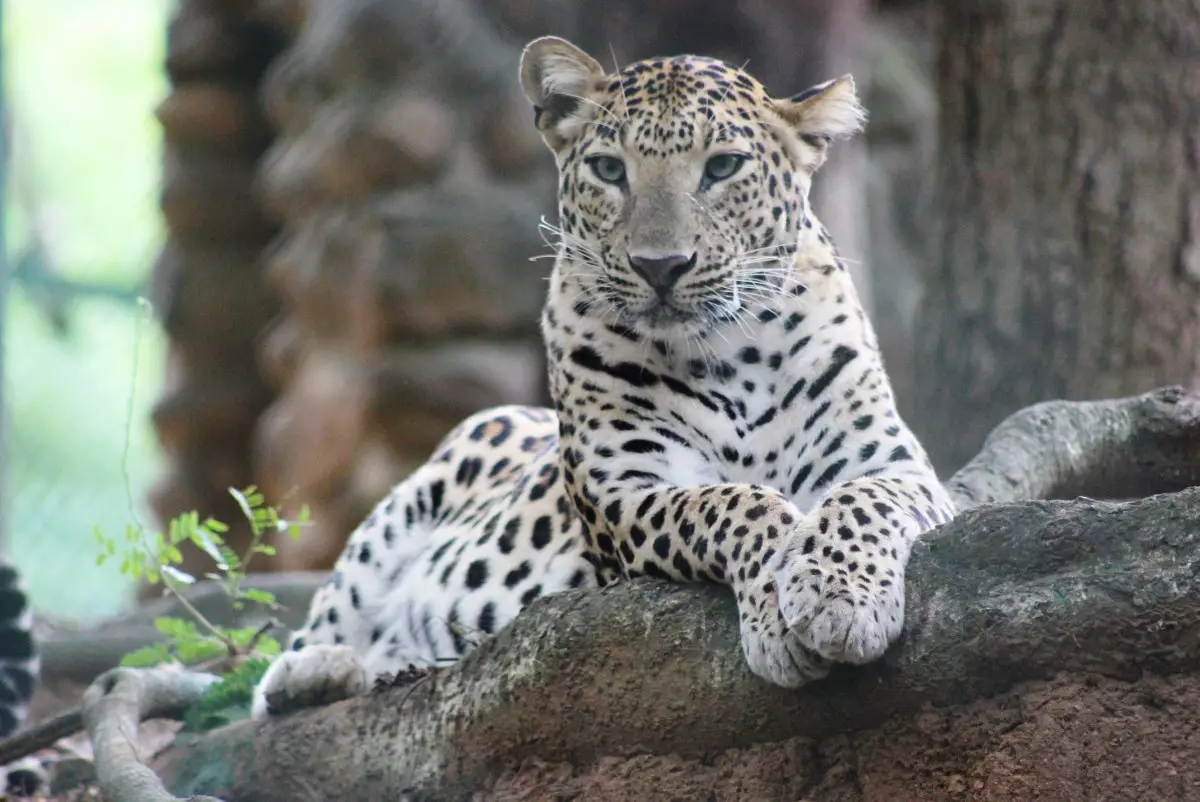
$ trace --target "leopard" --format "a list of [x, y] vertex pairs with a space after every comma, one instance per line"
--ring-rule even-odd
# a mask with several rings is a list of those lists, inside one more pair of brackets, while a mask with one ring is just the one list
[[600, 589], [621, 581], [711, 582], [728, 586], [735, 600], [741, 649], [750, 672], [768, 683], [792, 689], [825, 677], [835, 665], [875, 662], [900, 636], [904, 621], [905, 567], [918, 537], [955, 516], [955, 507], [919, 441], [899, 414], [876, 337], [841, 255], [810, 204], [811, 182], [835, 143], [861, 132], [866, 115], [849, 74], [785, 98], [775, 97], [743, 68], [698, 55], [648, 58], [610, 72], [584, 50], [559, 37], [530, 41], [521, 54], [519, 76], [539, 134], [557, 163], [558, 225], [546, 222], [554, 257], [541, 322], [553, 408], [507, 405], [475, 413], [453, 429], [425, 462], [384, 497], [353, 533], [302, 625], [256, 687], [251, 714], [260, 719], [363, 694], [380, 675], [452, 664], [504, 628], [537, 599], [573, 589]]

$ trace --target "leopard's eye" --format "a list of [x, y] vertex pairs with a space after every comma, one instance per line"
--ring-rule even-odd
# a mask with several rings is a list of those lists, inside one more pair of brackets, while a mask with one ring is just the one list
[[589, 164], [596, 177], [607, 183], [618, 185], [624, 183], [626, 176], [625, 166], [619, 158], [605, 155], [600, 155], [588, 159]]
[[726, 179], [734, 174], [747, 158], [739, 154], [720, 154], [710, 158], [705, 165], [704, 172], [705, 178], [713, 182]]

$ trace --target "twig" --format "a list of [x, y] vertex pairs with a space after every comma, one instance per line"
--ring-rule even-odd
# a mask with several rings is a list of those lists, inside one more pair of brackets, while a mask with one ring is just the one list
[[267, 633], [273, 629], [281, 628], [281, 624], [277, 619], [271, 618], [263, 623], [250, 639], [245, 647], [241, 651], [241, 656], [246, 656], [252, 654], [258, 643]]
[[199, 611], [173, 584], [163, 573], [162, 578], [164, 586], [176, 597], [179, 603], [195, 620], [209, 631], [215, 637], [220, 640], [230, 656], [236, 656], [240, 652], [235, 642]]
[[[143, 315], [135, 318], [134, 356], [131, 369], [130, 392], [126, 408], [125, 429], [121, 461], [122, 474], [130, 515], [139, 532], [141, 541], [151, 555], [155, 552], [146, 545], [147, 530], [138, 516], [129, 464], [131, 450], [136, 394], [136, 386], [139, 373]], [[163, 585], [197, 621], [219, 639], [231, 654], [237, 654], [237, 647], [229, 638], [186, 599], [181, 591], [165, 572], [160, 575]], [[147, 298], [139, 297], [136, 302], [142, 310], [148, 313], [153, 313], [153, 306]]]
[[6, 766], [15, 761], [52, 746], [59, 740], [74, 735], [83, 728], [82, 712], [80, 706], [76, 706], [36, 725], [18, 732], [0, 741], [0, 766]]

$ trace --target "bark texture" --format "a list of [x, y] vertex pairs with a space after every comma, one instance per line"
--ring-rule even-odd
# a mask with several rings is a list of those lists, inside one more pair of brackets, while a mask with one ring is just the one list
[[975, 453], [987, 432], [1009, 412], [1041, 400], [1115, 397], [1173, 382], [1200, 388], [1200, 9], [1193, 0], [1017, 0], [956, 2], [943, 2], [938, 71], [939, 126], [937, 234], [916, 336], [918, 382], [911, 417], [940, 469], [948, 473]]
[[[954, 479], [960, 499], [1000, 499], [1026, 488], [1075, 486], [1090, 476], [1108, 480], [1123, 465], [1128, 486], [1178, 492], [1120, 504], [1089, 500], [1024, 502], [976, 507], [930, 535], [915, 552], [909, 569], [907, 626], [904, 641], [878, 664], [845, 669], [797, 693], [769, 686], [750, 675], [739, 652], [736, 613], [724, 588], [638, 581], [595, 592], [573, 592], [541, 599], [511, 625], [458, 664], [421, 682], [276, 721], [234, 725], [161, 755], [155, 764], [175, 794], [211, 793], [232, 801], [319, 798], [463, 799], [490, 789], [526, 760], [587, 766], [614, 757], [641, 755], [703, 760], [727, 750], [752, 750], [801, 738], [818, 752], [837, 749], [837, 739], [934, 706], [968, 703], [1064, 672], [1134, 681], [1146, 672], [1164, 675], [1200, 670], [1200, 486], [1200, 400], [1174, 388], [1139, 398], [1085, 405], [1063, 404], [1019, 412], [991, 439], [970, 471]], [[1089, 433], [1107, 419], [1150, 436], [1125, 436], [1116, 469], [1097, 472]], [[1005, 459], [1021, 452], [1049, 456], [1049, 478], [1014, 489]], [[818, 766], [798, 757], [788, 792], [823, 799], [846, 798], [817, 791], [831, 778]], [[1051, 446], [1029, 444], [1036, 434]]]

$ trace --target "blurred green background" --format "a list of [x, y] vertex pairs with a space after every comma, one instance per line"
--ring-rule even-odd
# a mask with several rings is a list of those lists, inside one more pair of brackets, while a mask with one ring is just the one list
[[[131, 587], [111, 564], [96, 568], [95, 525], [116, 536], [134, 516], [151, 525], [141, 500], [156, 471], [156, 446], [148, 415], [161, 385], [164, 341], [154, 321], [130, 299], [141, 288], [163, 236], [157, 212], [160, 133], [152, 111], [167, 90], [163, 38], [170, 4], [157, 0], [6, 0], [3, 40], [11, 154], [6, 224], [10, 271], [16, 269], [38, 221], [50, 258], [31, 262], [10, 283], [4, 339], [10, 446], [6, 455], [12, 499], [7, 551], [25, 574], [38, 609], [88, 620], [114, 613], [131, 600]], [[70, 291], [83, 285], [102, 288], [97, 295]], [[55, 325], [55, 315], [67, 322], [66, 331]]]

